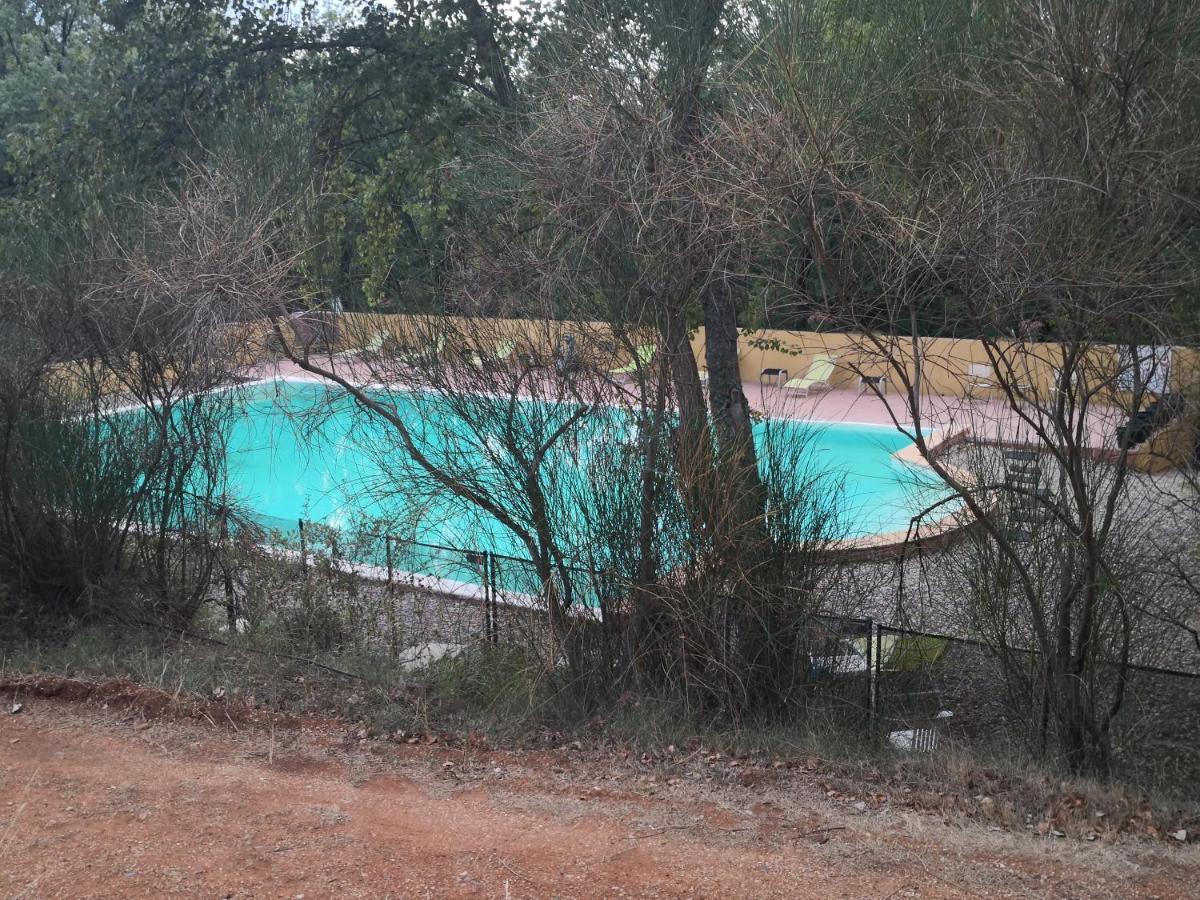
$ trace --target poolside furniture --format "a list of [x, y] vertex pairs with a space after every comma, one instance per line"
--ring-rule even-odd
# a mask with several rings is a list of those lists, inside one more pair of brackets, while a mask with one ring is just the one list
[[564, 334], [559, 337], [554, 355], [554, 368], [557, 375], [564, 376], [570, 375], [580, 370], [581, 362], [577, 344], [577, 340], [575, 334]]
[[869, 390], [873, 392], [877, 391], [880, 394], [886, 394], [888, 383], [888, 376], [884, 374], [872, 375], [860, 374], [859, 380], [860, 394], [865, 393]]
[[431, 363], [437, 360], [445, 350], [446, 342], [446, 337], [444, 333], [438, 333], [433, 346], [429, 347], [402, 350], [396, 354], [397, 359], [403, 362], [416, 363]]
[[1006, 492], [1008, 503], [1007, 513], [1008, 537], [1012, 543], [1028, 543], [1037, 535], [1039, 527], [1052, 519], [1051, 503], [1054, 495], [1045, 482], [1037, 450], [1010, 448], [1002, 451]]
[[512, 340], [501, 341], [490, 353], [473, 353], [470, 362], [477, 367], [482, 367], [489, 364], [507, 362], [512, 356], [516, 349], [516, 342]]
[[785, 382], [783, 387], [800, 392], [804, 396], [816, 391], [829, 391], [832, 387], [830, 380], [835, 370], [836, 356], [830, 354], [822, 353], [815, 356], [805, 375]]
[[770, 384], [773, 380], [776, 387], [782, 387], [789, 379], [789, 371], [785, 368], [775, 368], [769, 367], [760, 370], [759, 381], [761, 387]]
[[384, 330], [380, 329], [370, 334], [360, 347], [352, 347], [337, 355], [344, 357], [352, 357], [362, 355], [378, 355], [384, 348], [387, 335]]
[[969, 363], [965, 387], [965, 393], [967, 397], [974, 397], [977, 392], [992, 390], [998, 388], [995, 372], [993, 366], [987, 363]]
[[383, 351], [387, 337], [386, 332], [382, 329], [378, 329], [372, 333], [368, 339], [358, 351], [352, 350], [346, 355], [354, 354], [377, 355]]
[[528, 370], [544, 368], [546, 364], [543, 357], [533, 349], [523, 349], [517, 353], [517, 360], [524, 369]]
[[886, 634], [857, 638], [849, 642], [865, 664], [869, 651], [872, 665], [881, 671], [896, 672], [906, 672], [919, 671], [940, 661], [949, 645], [949, 638], [914, 633]]
[[616, 376], [634, 375], [649, 363], [656, 351], [655, 345], [641, 345], [635, 348], [633, 359], [623, 366], [615, 368], [609, 370], [609, 375]]

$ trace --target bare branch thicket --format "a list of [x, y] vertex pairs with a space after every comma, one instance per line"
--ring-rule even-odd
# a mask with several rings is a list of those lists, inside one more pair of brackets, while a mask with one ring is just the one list
[[[888, 131], [891, 143], [881, 147], [873, 130], [826, 102], [795, 47], [776, 47], [765, 88], [727, 130], [758, 176], [739, 187], [794, 251], [799, 301], [822, 310], [826, 321], [861, 334], [860, 346], [842, 364], [867, 375], [884, 371], [902, 399], [889, 401], [895, 421], [954, 493], [977, 528], [967, 550], [967, 576], [940, 597], [943, 604], [961, 604], [971, 626], [997, 653], [1036, 744], [1076, 768], [1108, 771], [1113, 721], [1120, 712], [1133, 654], [1153, 653], [1167, 616], [1153, 610], [1163, 579], [1145, 576], [1161, 567], [1161, 532], [1149, 529], [1146, 479], [1132, 468], [1129, 431], [1116, 429], [1161, 396], [1152, 346], [1192, 343], [1178, 305], [1196, 286], [1196, 271], [1180, 244], [1194, 201], [1196, 134], [1187, 114], [1194, 85], [1196, 3], [1135, 4], [1116, 0], [1098, 6], [1095, 22], [1071, 16], [1070, 4], [1014, 4], [996, 23], [998, 40], [968, 54], [953, 47], [918, 80], [912, 112]], [[954, 372], [933, 372], [925, 348], [930, 328], [980, 341], [991, 380], [983, 402], [960, 404], [956, 415], [982, 439], [1032, 447], [1030, 459], [998, 461], [998, 454], [965, 454], [955, 466], [932, 445], [927, 432], [946, 423], [948, 403], [929, 386], [950, 376], [965, 387], [968, 361]]]
[[14, 401], [5, 405], [6, 540], [27, 592], [46, 593], [34, 583], [41, 577], [59, 596], [69, 617], [100, 614], [186, 627], [221, 583], [231, 584], [230, 554], [249, 522], [227, 494], [225, 442], [236, 398], [228, 389], [235, 373], [257, 358], [252, 305], [290, 286], [297, 257], [284, 239], [287, 211], [263, 201], [251, 202], [217, 171], [196, 167], [180, 191], [122, 210], [134, 227], [113, 216], [92, 222], [52, 263], [48, 285], [26, 291], [6, 333], [26, 336], [20, 358], [31, 364], [23, 378], [5, 379]]
[[[654, 362], [637, 368], [629, 398], [641, 424], [639, 505], [637, 554], [627, 565], [632, 581], [628, 656], [643, 659], [643, 672], [680, 672], [731, 708], [769, 706], [782, 694], [791, 695], [806, 652], [797, 637], [819, 601], [804, 571], [835, 529], [815, 526], [831, 516], [802, 517], [810, 531], [783, 537], [769, 516], [785, 485], [764, 483], [771, 462], [759, 459], [738, 369], [737, 310], [745, 290], [744, 269], [753, 249], [735, 192], [714, 190], [730, 173], [707, 116], [721, 89], [708, 83], [711, 47], [686, 47], [680, 60], [654, 62], [653, 36], [640, 31], [627, 43], [600, 27], [552, 84], [545, 85], [528, 115], [530, 129], [489, 164], [502, 173], [492, 183], [509, 186], [492, 197], [504, 215], [460, 237], [460, 292], [479, 297], [489, 311], [510, 304], [524, 313], [604, 320], [626, 354], [648, 341], [658, 345]], [[791, 506], [803, 501], [817, 508], [832, 496], [797, 476], [787, 482]], [[707, 386], [689, 340], [689, 323], [702, 320], [706, 327]], [[632, 508], [629, 496], [592, 499]], [[790, 632], [769, 622], [787, 609]], [[674, 531], [664, 528], [661, 511], [670, 510]], [[672, 551], [664, 557], [659, 548], [665, 534]], [[700, 31], [688, 37], [702, 44], [709, 39]], [[613, 62], [635, 56], [627, 66]]]

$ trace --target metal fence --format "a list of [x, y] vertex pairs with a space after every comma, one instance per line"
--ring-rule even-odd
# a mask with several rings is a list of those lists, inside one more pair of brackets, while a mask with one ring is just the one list
[[[547, 583], [530, 560], [486, 551], [405, 540], [386, 533], [354, 532], [304, 521], [268, 520], [256, 522], [269, 533], [268, 544], [291, 553], [305, 570], [325, 565], [347, 574], [363, 575], [376, 584], [373, 607], [359, 595], [365, 618], [374, 617], [394, 647], [440, 641], [459, 643], [474, 640], [517, 642], [530, 649], [548, 640], [544, 614], [547, 592], [555, 591], [586, 619], [597, 620], [605, 609], [616, 609], [624, 594], [621, 577], [573, 566]], [[848, 715], [869, 723], [902, 750], [932, 750], [945, 740], [1015, 743], [1029, 739], [1029, 705], [1007, 695], [1005, 674], [989, 647], [968, 639], [895, 627], [866, 618], [815, 616], [805, 637], [810, 661], [805, 679], [810, 688]], [[1127, 679], [1125, 700], [1113, 728], [1114, 752], [1125, 766], [1154, 765], [1181, 778], [1200, 779], [1200, 674], [1133, 666]]]
[[[1009, 693], [1009, 680], [995, 652], [979, 641], [882, 625], [875, 625], [873, 713], [877, 725], [899, 749], [929, 750], [948, 740], [976, 746], [1027, 745], [1038, 738], [1037, 705]], [[1133, 665], [1126, 674], [1121, 705], [1110, 730], [1115, 764], [1134, 777], [1166, 784], [1194, 783], [1200, 776], [1200, 673]], [[1016, 658], [1028, 656], [1031, 667], [1036, 661], [1028, 651], [1014, 651]]]

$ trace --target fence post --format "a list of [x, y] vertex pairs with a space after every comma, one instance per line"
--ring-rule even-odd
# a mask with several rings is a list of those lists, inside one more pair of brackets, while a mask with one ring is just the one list
[[883, 627], [882, 623], [876, 623], [875, 630], [877, 637], [874, 649], [874, 666], [871, 680], [872, 686], [872, 703], [873, 717], [877, 722], [881, 721], [879, 692], [880, 686]]
[[237, 628], [238, 610], [233, 578], [232, 568], [226, 555], [230, 539], [228, 508], [223, 495], [220, 513], [221, 517], [221, 553], [218, 557], [222, 574], [226, 608], [227, 623], [230, 634], [237, 634]]
[[499, 639], [498, 608], [498, 600], [496, 594], [496, 568], [495, 555], [489, 551], [485, 551], [485, 594], [488, 604], [487, 637], [493, 644], [497, 644]]
[[392, 549], [390, 534], [385, 534], [385, 556], [387, 572], [387, 587], [386, 591], [387, 599], [389, 630], [389, 644], [390, 654], [393, 659], [397, 657], [399, 646], [396, 601], [396, 592], [394, 586], [394, 575]]
[[875, 654], [875, 628], [872, 618], [867, 618], [867, 652], [866, 656], [868, 707], [868, 726], [873, 728], [875, 721], [874, 662]]
[[300, 552], [303, 576], [307, 580], [308, 575], [307, 556], [305, 529], [304, 520], [300, 517], [299, 521], [299, 530]]

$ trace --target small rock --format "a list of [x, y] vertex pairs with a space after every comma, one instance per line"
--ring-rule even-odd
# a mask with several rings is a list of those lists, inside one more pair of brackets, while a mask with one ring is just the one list
[[13, 703], [10, 708], [10, 714], [15, 715], [21, 713], [24, 707], [22, 703]]
[[1177, 841], [1182, 842], [1186, 842], [1188, 838], [1188, 833], [1186, 829], [1180, 829], [1174, 832], [1170, 835]]
[[867, 808], [867, 804], [863, 801], [859, 801], [853, 804], [854, 809], [860, 812], [865, 812]]

